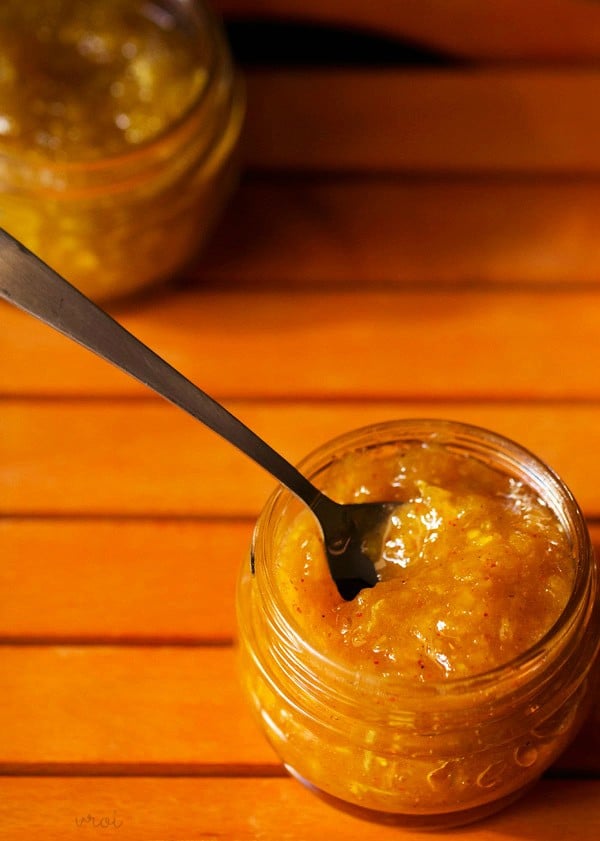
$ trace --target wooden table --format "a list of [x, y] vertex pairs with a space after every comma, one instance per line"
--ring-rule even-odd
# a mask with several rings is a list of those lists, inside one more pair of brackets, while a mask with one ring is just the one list
[[[112, 309], [125, 324], [293, 460], [341, 431], [379, 420], [416, 416], [448, 417], [492, 427], [532, 448], [564, 476], [585, 509], [596, 542], [600, 537], [600, 71], [590, 65], [492, 65], [431, 71], [354, 69], [248, 72], [249, 109], [244, 180], [209, 250], [181, 285]], [[15, 310], [0, 308], [0, 840], [120, 837], [129, 841], [212, 841], [216, 839], [414, 839], [417, 832], [367, 825], [332, 809], [290, 780], [250, 719], [238, 689], [234, 660], [234, 585], [257, 513], [273, 484], [268, 476], [207, 430], [101, 362]], [[600, 836], [600, 704], [573, 746], [529, 796], [508, 811], [461, 833], [475, 840], [594, 841]], [[244, 2], [222, 3], [226, 11], [244, 10]]]

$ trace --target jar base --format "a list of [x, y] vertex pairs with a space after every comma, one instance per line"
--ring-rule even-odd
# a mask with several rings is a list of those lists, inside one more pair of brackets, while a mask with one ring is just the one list
[[416, 830], [433, 831], [458, 828], [489, 817], [506, 808], [527, 794], [537, 783], [539, 779], [535, 779], [524, 786], [498, 799], [473, 807], [443, 813], [417, 814], [386, 812], [351, 803], [322, 790], [304, 778], [292, 766], [284, 765], [291, 776], [323, 801], [337, 809], [358, 818], [369, 822]]

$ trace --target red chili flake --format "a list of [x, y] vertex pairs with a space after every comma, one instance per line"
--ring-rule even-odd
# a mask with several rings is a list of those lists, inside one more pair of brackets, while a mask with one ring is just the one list
[[486, 617], [488, 617], [488, 612], [484, 612], [483, 616]]
[[374, 659], [373, 662], [373, 663], [377, 665], [378, 663], [379, 665], [379, 661], [378, 659]]
[[358, 612], [354, 615], [356, 615], [356, 617], [362, 617], [363, 615], [363, 613], [362, 612]]

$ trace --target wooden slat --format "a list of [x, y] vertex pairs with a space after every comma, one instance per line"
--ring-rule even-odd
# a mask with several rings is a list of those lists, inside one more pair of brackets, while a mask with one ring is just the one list
[[0, 639], [141, 640], [151, 641], [200, 639], [211, 642], [231, 639], [234, 633], [234, 599], [237, 571], [248, 555], [253, 521], [208, 522], [164, 521], [0, 520]]
[[[246, 562], [252, 522], [107, 521], [19, 520], [0, 520], [0, 639], [53, 642], [59, 640], [175, 642], [231, 640], [235, 634], [235, 582], [239, 568]], [[600, 526], [594, 524], [591, 535], [600, 558]]]
[[[366, 837], [373, 841], [421, 841], [423, 832], [365, 822], [331, 807], [290, 779], [79, 779], [75, 778], [39, 779], [8, 778], [1, 781], [5, 803], [12, 804], [10, 810], [0, 802], [0, 840], [5, 841], [29, 841], [43, 831], [44, 841], [74, 841], [90, 835], [125, 837], [130, 841], [248, 841], [259, 838], [263, 841], [305, 841], [309, 838], [325, 838], [335, 841]], [[517, 838], [542, 838], [546, 841], [562, 841], [570, 837], [583, 841], [596, 841], [600, 830], [597, 804], [600, 796], [600, 781], [560, 782], [545, 780], [521, 801], [503, 812], [464, 831], [472, 841], [506, 841]], [[89, 816], [114, 822], [103, 829], [84, 820]], [[432, 831], [426, 835], [432, 841], [446, 841], [448, 832]]]
[[242, 184], [206, 254], [192, 271], [194, 283], [225, 288], [315, 289], [352, 287], [363, 292], [370, 287], [409, 285], [432, 288], [437, 286], [555, 284], [597, 284], [600, 280], [600, 182], [595, 179], [490, 177], [414, 178], [247, 178]]
[[357, 0], [289, 0], [215, 0], [214, 7], [229, 17], [294, 20], [363, 29], [414, 41], [460, 57], [500, 60], [519, 59], [596, 60], [600, 52], [600, 13], [595, 4], [573, 0], [529, 0], [525, 5], [519, 0], [495, 0], [485, 3], [474, 0], [454, 0], [450, 5], [444, 0], [404, 0], [400, 3], [391, 3], [387, 0], [372, 0], [368, 3]]
[[[0, 412], [0, 513], [6, 515], [77, 514], [255, 517], [275, 483], [264, 471], [201, 425], [166, 404], [151, 401], [115, 403], [79, 401], [55, 402], [5, 401]], [[329, 404], [295, 403], [249, 403], [232, 401], [228, 407], [293, 462], [330, 438], [366, 424], [404, 417], [442, 417], [478, 424], [516, 439], [550, 463], [571, 487], [589, 517], [600, 516], [600, 487], [597, 481], [596, 461], [600, 452], [600, 410], [597, 404], [586, 405], [447, 402], [342, 402]]]
[[[595, 178], [531, 177], [414, 177], [383, 179], [376, 176], [318, 178], [246, 176], [207, 252], [188, 272], [189, 280], [201, 290], [299, 290], [349, 289], [361, 292], [373, 288], [400, 286], [418, 287], [499, 286], [598, 284], [600, 280], [600, 180]], [[0, 324], [7, 318], [0, 309]]]
[[[156, 298], [118, 314], [125, 325], [214, 396], [324, 397], [442, 399], [491, 398], [600, 398], [600, 379], [597, 374], [600, 351], [600, 292], [489, 291], [472, 289], [459, 292], [386, 290], [361, 293], [359, 303], [355, 292], [274, 292], [248, 291], [225, 293], [195, 291]], [[140, 385], [55, 332], [15, 309], [0, 307], [0, 394], [148, 394]]]
[[267, 170], [338, 171], [439, 172], [599, 173], [600, 169], [600, 114], [593, 106], [600, 94], [600, 73], [596, 70], [519, 69], [468, 69], [460, 70], [413, 71], [385, 70], [256, 70], [248, 73], [248, 113], [245, 134], [248, 165]]
[[[250, 715], [238, 685], [234, 651], [224, 648], [28, 646], [0, 647], [0, 714], [3, 736], [0, 746], [0, 773], [66, 772], [81, 773], [155, 773], [210, 773], [213, 765], [230, 774], [256, 772], [278, 773], [279, 762]], [[585, 726], [565, 763], [558, 761], [555, 771], [574, 770], [600, 774], [600, 714], [596, 703], [592, 719]]]
[[232, 775], [249, 765], [279, 766], [276, 757], [255, 726], [240, 694], [233, 651], [219, 647], [200, 648], [80, 646], [41, 647], [0, 647], [0, 718], [3, 734], [0, 744], [0, 770], [33, 770], [40, 765], [48, 768], [66, 766], [115, 773], [115, 768], [164, 765], [165, 770], [190, 766], [198, 770], [206, 764], [227, 767]]

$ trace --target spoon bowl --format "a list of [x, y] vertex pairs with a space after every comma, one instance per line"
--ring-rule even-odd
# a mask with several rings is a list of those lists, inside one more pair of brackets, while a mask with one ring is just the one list
[[372, 587], [377, 583], [376, 560], [367, 538], [379, 529], [396, 503], [376, 502], [345, 504], [336, 503], [317, 488], [291, 464], [220, 404], [190, 381], [4, 230], [0, 229], [0, 297], [42, 321], [132, 376], [212, 429], [247, 455], [283, 484], [311, 509], [321, 527], [330, 573], [342, 598], [350, 601], [365, 587]]

